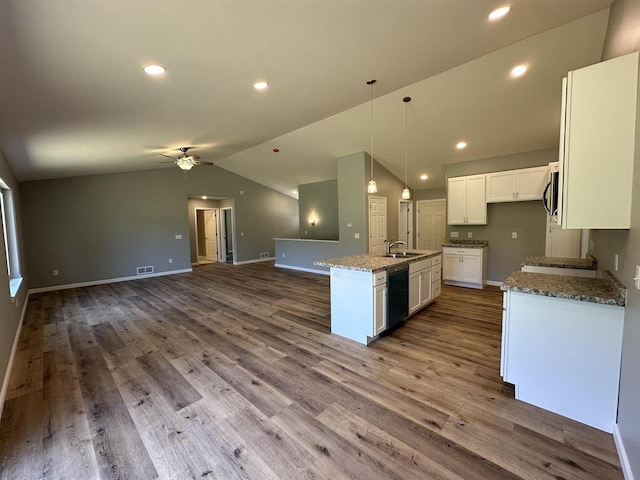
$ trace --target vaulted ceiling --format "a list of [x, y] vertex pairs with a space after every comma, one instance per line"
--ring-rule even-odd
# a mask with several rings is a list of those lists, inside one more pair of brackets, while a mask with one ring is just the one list
[[[551, 147], [558, 143], [561, 80], [567, 71], [600, 61], [611, 0], [506, 0], [512, 11], [499, 21], [488, 21], [488, 13], [505, 3], [493, 0], [127, 0], [0, 0], [0, 150], [21, 181], [176, 166], [157, 163], [180, 146], [194, 146], [193, 152], [208, 161], [287, 194], [301, 184], [336, 178], [336, 157], [370, 149], [370, 91], [365, 81], [374, 77], [374, 157], [400, 178], [404, 178], [405, 145], [408, 149], [408, 182], [415, 189], [444, 187], [444, 164]], [[143, 65], [159, 63], [167, 67], [165, 75], [151, 78], [142, 72]], [[527, 73], [517, 79], [508, 72], [517, 64], [528, 65]], [[402, 97], [413, 97], [407, 108], [408, 139], [405, 144], [405, 107]], [[252, 85], [261, 80], [269, 82], [267, 90], [257, 91]], [[461, 139], [469, 145], [462, 151], [454, 147]], [[431, 177], [423, 182], [417, 177], [424, 173]], [[187, 174], [198, 175], [198, 166]]]

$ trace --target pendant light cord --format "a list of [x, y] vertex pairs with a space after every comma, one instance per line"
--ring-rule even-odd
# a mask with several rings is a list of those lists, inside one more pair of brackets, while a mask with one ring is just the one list
[[370, 80], [366, 82], [370, 87], [370, 114], [371, 138], [370, 136], [371, 144], [371, 179], [375, 178], [374, 177], [374, 126], [373, 111], [373, 86], [376, 82], [375, 78]]
[[[408, 174], [407, 176], [408, 164], [408, 101], [405, 100], [405, 188], [409, 187], [408, 186], [407, 184], [407, 180]], [[407, 98], [409, 97], [404, 97]]]

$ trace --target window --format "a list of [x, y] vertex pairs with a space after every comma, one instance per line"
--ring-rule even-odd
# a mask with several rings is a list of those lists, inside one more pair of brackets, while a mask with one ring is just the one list
[[12, 192], [2, 178], [0, 178], [0, 206], [4, 249], [6, 257], [7, 271], [9, 279], [9, 284], [11, 296], [15, 298], [22, 279], [20, 270], [17, 240], [15, 214]]

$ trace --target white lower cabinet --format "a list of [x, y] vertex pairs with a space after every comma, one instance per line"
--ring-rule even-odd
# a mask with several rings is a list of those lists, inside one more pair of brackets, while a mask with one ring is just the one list
[[500, 372], [504, 380], [515, 385], [515, 398], [605, 431], [611, 433], [616, 423], [624, 314], [624, 307], [508, 291], [504, 294], [501, 368]]
[[486, 282], [487, 260], [486, 262], [487, 247], [479, 248], [469, 248], [443, 247], [443, 279], [445, 284], [464, 286], [481, 289]]
[[410, 315], [429, 304], [440, 294], [441, 260], [441, 255], [427, 259], [414, 262], [409, 265], [409, 313]]
[[330, 272], [331, 278], [331, 332], [366, 345], [387, 328], [387, 271], [373, 273], [333, 267]]

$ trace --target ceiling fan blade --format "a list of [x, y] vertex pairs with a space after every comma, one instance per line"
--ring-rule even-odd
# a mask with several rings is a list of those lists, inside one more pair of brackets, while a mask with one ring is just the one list
[[176, 160], [177, 160], [177, 157], [169, 156], [171, 155], [160, 154], [161, 156], [169, 158]]
[[202, 165], [207, 166], [212, 166], [215, 164], [211, 162], [198, 162], [197, 164], [198, 166]]
[[200, 158], [198, 155], [188, 155], [192, 160], [196, 161], [200, 160], [201, 156]]

